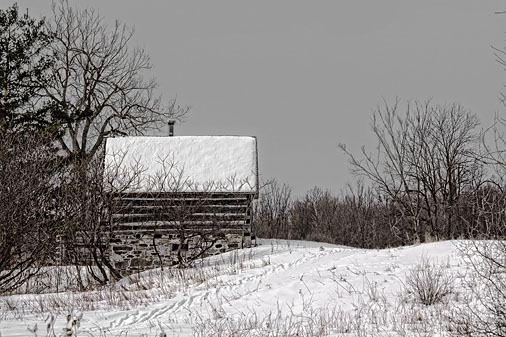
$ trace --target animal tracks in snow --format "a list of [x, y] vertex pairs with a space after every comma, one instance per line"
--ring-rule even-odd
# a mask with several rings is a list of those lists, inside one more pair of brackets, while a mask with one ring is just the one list
[[[112, 337], [127, 333], [129, 337], [158, 335], [163, 326], [168, 336], [192, 336], [192, 327], [223, 319], [230, 320], [240, 317], [253, 317], [260, 320], [280, 314], [290, 316], [308, 314], [304, 310], [315, 312], [322, 309], [338, 307], [343, 310], [354, 310], [357, 299], [369, 293], [380, 301], [384, 298], [394, 299], [408, 271], [417, 263], [424, 252], [434, 252], [439, 257], [447, 257], [451, 268], [455, 268], [458, 262], [455, 246], [449, 242], [438, 243], [385, 250], [366, 250], [313, 243], [291, 244], [269, 243], [250, 249], [241, 250], [207, 258], [194, 269], [180, 270], [158, 270], [120, 281], [121, 291], [130, 292], [128, 298], [135, 298], [137, 281], [141, 286], [139, 296], [152, 295], [151, 301], [119, 312], [107, 307], [102, 310], [84, 312], [81, 328], [93, 335], [100, 335], [104, 330]], [[17, 323], [0, 321], [0, 330], [4, 334], [5, 329]], [[25, 322], [37, 322], [36, 318], [30, 320], [24, 317]], [[24, 327], [20, 337], [27, 331]]]

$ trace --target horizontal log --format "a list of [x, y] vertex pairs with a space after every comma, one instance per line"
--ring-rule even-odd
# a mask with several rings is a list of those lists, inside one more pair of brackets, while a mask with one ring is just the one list
[[248, 225], [244, 224], [223, 224], [217, 225], [195, 224], [188, 224], [182, 227], [170, 226], [166, 225], [155, 228], [148, 226], [132, 226], [120, 224], [115, 229], [113, 232], [113, 236], [122, 233], [147, 234], [157, 234], [161, 233], [170, 234], [176, 234], [182, 231], [190, 232], [207, 231], [221, 231], [236, 230], [245, 231], [249, 232], [250, 229]]
[[225, 213], [232, 214], [242, 214], [247, 215], [249, 207], [246, 205], [213, 205], [189, 207], [181, 207], [177, 205], [157, 206], [144, 206], [128, 205], [121, 207], [117, 206], [112, 209], [112, 214], [171, 214], [177, 217], [180, 217], [187, 214], [203, 213], [210, 214], [221, 214]]
[[232, 206], [234, 205], [239, 206], [243, 205], [244, 206], [250, 205], [250, 199], [235, 199], [231, 198], [225, 199], [214, 199], [210, 198], [206, 199], [179, 199], [171, 198], [173, 199], [151, 198], [119, 198], [111, 201], [111, 205], [113, 208], [131, 206], [146, 206], [169, 207], [173, 206], [186, 207], [212, 206], [227, 205]]
[[210, 198], [227, 199], [252, 199], [256, 193], [248, 192], [125, 192], [123, 193], [109, 193], [109, 196], [113, 198], [167, 198], [190, 199], [205, 199]]
[[176, 218], [172, 215], [162, 214], [129, 214], [125, 215], [113, 215], [112, 221], [116, 223], [136, 222], [157, 221], [178, 221], [189, 222], [204, 221], [212, 223], [217, 222], [243, 221], [246, 220], [244, 214], [223, 215], [203, 214], [195, 214], [186, 216], [182, 218]]
[[226, 225], [237, 226], [245, 225], [249, 224], [249, 219], [245, 219], [242, 221], [233, 221], [235, 222], [228, 221], [224, 221], [220, 222], [216, 221], [152, 221], [136, 222], [132, 222], [114, 223], [112, 227], [111, 231], [115, 231], [119, 226], [127, 226], [130, 228], [136, 228], [140, 226], [145, 226], [143, 227], [152, 229], [161, 228], [175, 228], [187, 226], [205, 226], [203, 225], [212, 226]]

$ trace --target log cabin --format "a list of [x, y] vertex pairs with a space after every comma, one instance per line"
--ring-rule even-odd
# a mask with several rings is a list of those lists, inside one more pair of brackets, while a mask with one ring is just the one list
[[172, 126], [168, 137], [120, 137], [107, 139], [105, 149], [104, 172], [104, 184], [110, 195], [110, 214], [107, 219], [110, 236], [108, 240], [109, 260], [114, 268], [122, 275], [162, 266], [191, 264], [195, 259], [240, 248], [250, 247], [254, 238], [251, 232], [252, 201], [259, 197], [257, 139], [249, 136], [173, 136]]

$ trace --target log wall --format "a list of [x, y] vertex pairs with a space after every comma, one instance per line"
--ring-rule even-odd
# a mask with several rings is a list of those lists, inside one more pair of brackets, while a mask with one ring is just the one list
[[109, 221], [111, 230], [109, 241], [110, 245], [109, 258], [115, 268], [123, 275], [156, 267], [178, 264], [182, 261], [188, 262], [195, 258], [212, 255], [235, 249], [250, 247], [252, 242], [251, 227], [251, 206], [254, 195], [242, 193], [126, 193], [113, 196]]

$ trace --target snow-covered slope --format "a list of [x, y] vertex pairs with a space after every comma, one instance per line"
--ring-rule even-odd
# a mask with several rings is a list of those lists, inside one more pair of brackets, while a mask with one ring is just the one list
[[39, 335], [45, 335], [45, 320], [51, 312], [56, 315], [54, 329], [58, 334], [64, 325], [67, 311], [74, 315], [82, 311], [79, 330], [81, 335], [87, 336], [86, 331], [96, 336], [138, 336], [159, 336], [162, 331], [168, 336], [267, 336], [269, 332], [277, 331], [278, 335], [289, 335], [298, 328], [304, 329], [306, 336], [355, 336], [359, 335], [378, 336], [418, 335], [416, 331], [427, 330], [426, 336], [446, 335], [445, 325], [439, 322], [446, 307], [442, 305], [423, 306], [407, 293], [405, 286], [406, 275], [423, 259], [427, 259], [456, 276], [466, 268], [454, 242], [441, 242], [384, 250], [365, 250], [312, 242], [265, 240], [259, 240], [260, 246], [251, 249], [235, 251], [205, 259], [196, 268], [188, 270], [172, 269], [149, 271], [135, 277], [121, 280], [111, 289], [78, 293], [14, 296], [0, 298], [2, 313], [0, 324], [1, 336], [29, 336], [27, 327], [32, 328], [38, 321]]

